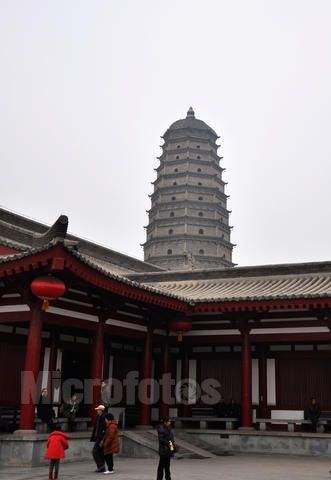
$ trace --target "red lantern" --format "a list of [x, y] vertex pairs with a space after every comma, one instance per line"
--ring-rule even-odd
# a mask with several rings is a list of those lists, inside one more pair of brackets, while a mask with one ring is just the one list
[[31, 292], [39, 298], [43, 300], [42, 310], [47, 310], [49, 306], [49, 302], [58, 298], [62, 296], [65, 292], [66, 288], [64, 283], [62, 280], [55, 278], [51, 276], [46, 276], [44, 277], [39, 277], [34, 279], [31, 284]]
[[180, 342], [181, 342], [183, 338], [184, 333], [189, 331], [192, 327], [192, 323], [188, 320], [174, 320], [170, 322], [169, 327], [170, 330], [175, 332], [178, 336], [177, 338], [179, 343]]

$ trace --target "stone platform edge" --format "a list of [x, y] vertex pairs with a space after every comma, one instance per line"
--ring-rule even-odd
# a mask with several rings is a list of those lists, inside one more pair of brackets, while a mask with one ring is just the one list
[[[10, 435], [6, 434], [0, 436], [0, 467], [28, 467], [46, 465], [48, 461], [44, 459], [48, 434], [31, 431], [27, 432], [19, 431]], [[130, 435], [130, 431], [123, 430], [119, 432], [120, 446], [120, 451], [119, 455], [123, 457], [142, 458], [154, 458], [158, 457], [158, 449], [139, 436], [139, 431], [136, 431], [134, 436]], [[69, 433], [69, 448], [66, 452], [66, 456], [64, 462], [70, 462], [87, 461], [92, 459], [92, 454], [93, 442], [90, 441], [91, 431], [84, 432], [75, 432]]]
[[265, 436], [286, 437], [314, 438], [331, 439], [331, 433], [323, 433], [301, 432], [275, 431], [258, 431], [253, 429], [246, 430], [229, 430], [207, 429], [194, 429], [176, 428], [173, 432], [178, 432], [193, 433], [198, 435], [211, 434], [215, 434], [245, 436], [254, 436], [265, 437]]
[[182, 430], [176, 430], [175, 436], [192, 443], [200, 448], [208, 450], [219, 455], [227, 453], [245, 453], [295, 455], [331, 457], [331, 434], [299, 432], [279, 432], [265, 431], [261, 432], [252, 430], [248, 431], [208, 430], [202, 430], [184, 429]]

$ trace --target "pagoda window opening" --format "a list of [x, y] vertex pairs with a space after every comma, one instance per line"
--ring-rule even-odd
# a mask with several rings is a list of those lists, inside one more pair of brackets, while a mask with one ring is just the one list
[[178, 172], [178, 168], [176, 168], [175, 167], [174, 172]]
[[173, 182], [173, 186], [177, 186], [177, 182]]
[[171, 200], [174, 200], [172, 201], [176, 200], [176, 198], [174, 195], [172, 198], [171, 196]]
[[198, 159], [202, 158], [198, 155], [197, 158]]
[[198, 167], [197, 172], [201, 172], [202, 171], [200, 167], [199, 169]]
[[203, 212], [199, 212], [198, 215], [201, 217], [203, 217]]
[[199, 234], [203, 235], [204, 234], [204, 230], [203, 229], [199, 229]]
[[179, 155], [176, 155], [176, 159], [179, 159], [180, 158]]
[[199, 252], [200, 255], [204, 255], [204, 253], [205, 253], [203, 249], [200, 249]]
[[172, 255], [172, 249], [168, 249], [167, 251], [167, 255]]
[[174, 215], [175, 217], [174, 212], [170, 212], [170, 217], [174, 217]]
[[198, 150], [200, 147], [200, 145], [197, 145]]
[[197, 185], [202, 186], [202, 183], [200, 182], [197, 183], [199, 184]]
[[201, 201], [203, 200], [203, 197], [199, 196], [201, 197], [198, 197], [198, 200]]
[[171, 235], [172, 235], [174, 231], [172, 230], [174, 229], [169, 229], [168, 234]]
[[177, 148], [180, 148], [180, 145], [177, 145]]

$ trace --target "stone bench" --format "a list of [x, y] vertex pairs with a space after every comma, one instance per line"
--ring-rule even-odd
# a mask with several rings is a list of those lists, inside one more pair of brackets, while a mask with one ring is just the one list
[[[295, 428], [295, 425], [311, 425], [311, 421], [303, 419], [283, 419], [261, 418], [255, 419], [255, 423], [260, 431], [264, 431], [267, 430], [267, 424], [287, 425], [288, 432], [294, 432]], [[317, 429], [319, 433], [323, 433], [327, 424], [331, 422], [331, 418], [329, 419], [325, 418], [319, 420]]]
[[[89, 417], [76, 417], [74, 421], [75, 425], [75, 431], [87, 431], [91, 420]], [[60, 417], [56, 419], [55, 418], [54, 422], [60, 425], [62, 430], [64, 431], [68, 431], [68, 419], [63, 417]], [[40, 419], [36, 419], [36, 429], [38, 433], [47, 433], [47, 424], [43, 423]]]
[[236, 418], [232, 418], [224, 417], [225, 418], [207, 416], [209, 417], [177, 417], [175, 420], [175, 427], [179, 428], [183, 428], [184, 423], [199, 423], [199, 429], [208, 429], [208, 424], [213, 423], [225, 423], [226, 427], [226, 430], [234, 430], [234, 424], [240, 420]]

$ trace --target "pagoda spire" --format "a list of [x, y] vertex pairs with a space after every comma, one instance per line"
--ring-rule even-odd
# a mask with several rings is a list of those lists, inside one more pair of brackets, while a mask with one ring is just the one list
[[191, 117], [195, 118], [195, 113], [192, 107], [191, 105], [187, 113], [187, 117], [185, 118], [189, 118]]

